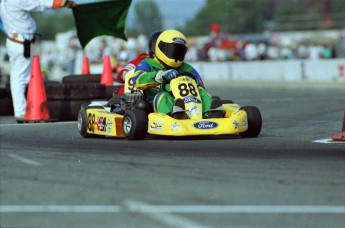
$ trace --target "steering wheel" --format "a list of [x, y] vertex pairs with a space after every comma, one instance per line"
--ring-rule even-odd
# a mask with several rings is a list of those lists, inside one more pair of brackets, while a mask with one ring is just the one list
[[[182, 72], [178, 73], [178, 74], [176, 78], [179, 77], [183, 76], [187, 76], [195, 80], [196, 81], [197, 81], [196, 77], [190, 72]], [[162, 90], [166, 92], [170, 92], [166, 90], [166, 85], [170, 83], [170, 81], [168, 81], [164, 80], [162, 84]]]

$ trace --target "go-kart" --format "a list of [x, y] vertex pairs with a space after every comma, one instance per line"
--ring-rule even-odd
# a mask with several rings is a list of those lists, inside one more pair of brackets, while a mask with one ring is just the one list
[[[144, 100], [142, 92], [136, 89], [131, 80], [136, 74], [126, 75], [125, 92], [119, 104], [116, 105], [117, 108], [112, 108], [110, 104], [104, 105], [100, 105], [96, 103], [92, 103], [81, 107], [78, 118], [78, 127], [80, 134], [84, 137], [88, 137], [94, 135], [100, 135], [114, 137], [124, 137], [129, 140], [142, 140], [148, 135], [175, 136], [224, 135], [234, 135], [238, 134], [243, 137], [255, 137], [259, 135], [262, 127], [262, 120], [260, 110], [255, 106], [246, 106], [242, 107], [230, 100], [221, 100], [225, 113], [222, 118], [203, 118], [202, 113], [202, 105], [200, 96], [194, 76], [189, 73], [180, 74], [169, 82], [163, 83], [162, 88], [171, 92], [175, 99], [182, 99], [184, 103], [185, 107], [184, 113], [187, 118], [181, 119], [177, 119], [173, 117], [175, 115], [158, 113], [152, 111], [152, 107], [147, 107], [151, 104]], [[211, 109], [210, 112], [215, 112], [220, 111]]]

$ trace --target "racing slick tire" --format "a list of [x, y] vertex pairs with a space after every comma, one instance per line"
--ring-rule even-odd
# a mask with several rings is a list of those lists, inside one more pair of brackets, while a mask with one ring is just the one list
[[132, 109], [134, 110], [129, 110], [125, 112], [123, 119], [123, 132], [126, 139], [131, 140], [143, 140], [145, 137], [147, 133], [148, 127], [148, 118], [145, 112], [141, 110]]
[[80, 110], [78, 114], [78, 121], [77, 119], [78, 124], [78, 128], [80, 135], [81, 135], [85, 138], [91, 137], [91, 135], [87, 133], [88, 124], [88, 120], [86, 110], [89, 109], [95, 109], [105, 108], [102, 106], [94, 106], [82, 105]]
[[259, 110], [256, 106], [245, 106], [240, 108], [243, 110], [247, 113], [248, 123], [248, 127], [247, 131], [240, 133], [239, 134], [243, 137], [247, 137], [251, 138], [252, 137], [256, 137], [260, 134], [262, 126], [262, 119], [261, 114]]

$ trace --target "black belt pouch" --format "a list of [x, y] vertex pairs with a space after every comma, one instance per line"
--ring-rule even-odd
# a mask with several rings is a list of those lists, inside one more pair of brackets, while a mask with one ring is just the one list
[[26, 39], [25, 38], [23, 45], [24, 43], [24, 56], [25, 58], [29, 58], [30, 56], [31, 41]]

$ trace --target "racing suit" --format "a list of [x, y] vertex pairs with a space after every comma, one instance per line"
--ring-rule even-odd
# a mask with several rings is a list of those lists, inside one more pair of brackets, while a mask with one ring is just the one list
[[31, 17], [30, 12], [39, 11], [43, 11], [47, 9], [53, 9], [66, 6], [72, 1], [60, 0], [1, 0], [1, 16], [5, 30], [7, 35], [6, 46], [11, 65], [10, 78], [11, 91], [13, 103], [15, 118], [24, 118], [26, 107], [26, 102], [25, 91], [30, 79], [31, 61], [33, 54], [33, 44], [35, 40], [36, 28], [36, 24], [33, 18]]
[[[163, 71], [168, 70], [161, 65], [157, 59], [146, 58], [142, 61], [139, 64], [135, 69], [135, 73], [138, 75], [134, 78], [134, 82], [137, 88], [144, 90], [149, 101], [153, 102], [154, 111], [157, 112], [166, 114], [171, 113], [174, 103], [174, 98], [170, 93], [166, 91], [162, 91], [161, 84], [159, 90], [156, 89], [159, 83], [155, 81], [155, 77], [158, 71], [163, 70]], [[205, 116], [209, 113], [212, 100], [212, 96], [208, 93], [205, 90], [203, 82], [198, 72], [190, 65], [184, 62], [183, 61], [182, 65], [175, 69], [178, 73], [185, 72], [190, 72], [196, 77], [196, 81], [201, 98], [203, 111], [203, 116]]]
[[[123, 68], [118, 72], [117, 77], [117, 81], [121, 83], [125, 83], [125, 76], [127, 73], [129, 71], [136, 68], [136, 67], [140, 62], [146, 58], [151, 58], [151, 56], [149, 54], [145, 53], [140, 53], [137, 58], [131, 61]], [[117, 94], [120, 96], [123, 94], [124, 90], [124, 85], [122, 85], [119, 89]]]

